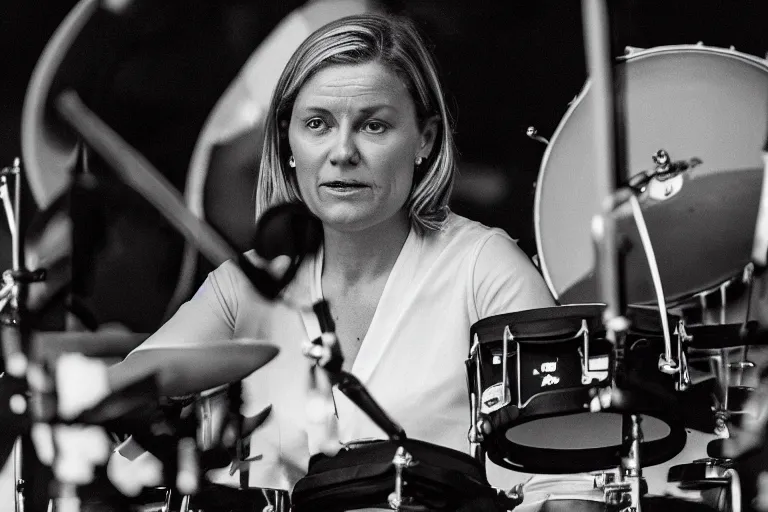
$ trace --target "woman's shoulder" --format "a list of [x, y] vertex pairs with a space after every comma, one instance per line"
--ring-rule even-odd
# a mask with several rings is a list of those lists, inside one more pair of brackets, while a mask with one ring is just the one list
[[498, 236], [514, 244], [513, 239], [503, 230], [499, 228], [490, 227], [452, 212], [450, 212], [442, 228], [425, 236], [432, 243], [436, 245], [453, 245], [467, 248], [476, 247], [484, 243], [490, 238]]

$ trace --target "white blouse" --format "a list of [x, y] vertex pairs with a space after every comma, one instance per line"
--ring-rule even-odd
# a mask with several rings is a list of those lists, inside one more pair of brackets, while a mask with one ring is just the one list
[[[390, 274], [371, 323], [351, 370], [388, 414], [404, 428], [407, 436], [468, 453], [469, 405], [464, 361], [468, 355], [470, 326], [481, 318], [520, 310], [552, 306], [554, 302], [541, 277], [527, 257], [506, 233], [452, 214], [442, 231], [421, 235], [412, 229]], [[306, 327], [301, 315], [283, 304], [266, 302], [253, 289], [235, 265], [229, 261], [211, 273], [194, 298], [180, 308], [177, 314], [139, 348], [238, 338], [254, 338], [277, 345], [281, 351], [273, 361], [244, 379], [244, 414], [253, 415], [270, 403], [273, 407], [269, 419], [251, 435], [251, 453], [250, 482], [251, 486], [290, 489], [307, 470], [308, 459], [326, 439], [307, 426], [306, 398], [310, 363], [301, 353], [301, 343], [320, 332], [310, 321]], [[338, 439], [342, 443], [365, 438], [386, 438], [385, 434], [341, 393], [334, 389], [337, 420]], [[287, 297], [306, 303], [322, 296], [320, 273], [323, 255], [306, 261], [285, 293]], [[209, 476], [216, 482], [237, 485], [239, 477], [224, 469]]]

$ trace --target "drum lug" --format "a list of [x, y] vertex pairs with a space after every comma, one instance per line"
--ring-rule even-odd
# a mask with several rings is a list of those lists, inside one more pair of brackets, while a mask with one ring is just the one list
[[403, 497], [403, 492], [404, 482], [402, 474], [404, 469], [416, 465], [410, 453], [401, 446], [398, 447], [392, 462], [395, 469], [395, 489], [388, 497], [388, 504], [392, 510], [400, 510], [400, 508], [412, 502], [412, 498]]
[[590, 370], [589, 336], [590, 332], [586, 320], [582, 319], [582, 325], [575, 337], [582, 336], [583, 338], [583, 346], [578, 350], [581, 357], [581, 362], [582, 372], [581, 381], [583, 385], [589, 385], [596, 381], [600, 382], [608, 378], [608, 367], [607, 360], [605, 367], [598, 370]]
[[682, 319], [678, 321], [678, 325], [675, 333], [677, 337], [677, 350], [680, 366], [678, 376], [678, 381], [676, 384], [677, 391], [685, 391], [691, 387], [691, 381], [689, 369], [685, 348], [692, 339], [692, 336], [687, 334], [684, 321]]

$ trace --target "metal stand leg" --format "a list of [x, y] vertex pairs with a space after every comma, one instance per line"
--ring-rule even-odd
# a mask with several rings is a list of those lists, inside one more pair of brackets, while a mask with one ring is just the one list
[[623, 416], [623, 440], [621, 464], [619, 470], [618, 481], [614, 481], [605, 473], [595, 480], [595, 486], [603, 489], [607, 504], [618, 508], [619, 512], [641, 512], [641, 498], [645, 491], [644, 480], [642, 474], [641, 458], [640, 454], [642, 438], [641, 417], [636, 414], [628, 414]]
[[624, 509], [630, 512], [641, 512], [641, 507], [640, 500], [642, 479], [641, 454], [642, 430], [640, 425], [642, 418], [638, 415], [632, 414], [625, 417], [623, 422], [625, 433], [623, 441], [625, 447], [628, 447], [628, 453], [622, 457], [621, 472], [622, 479], [629, 484], [629, 490], [630, 502], [629, 506]]
[[15, 512], [24, 512], [25, 508], [24, 484], [25, 483], [22, 477], [22, 450], [21, 437], [18, 437], [14, 443], [13, 454], [14, 491], [15, 503]]
[[171, 512], [171, 507], [172, 491], [170, 487], [166, 490], [166, 492], [165, 497], [162, 509], [162, 512]]
[[180, 507], [180, 512], [189, 512], [190, 502], [190, 495], [183, 495]]

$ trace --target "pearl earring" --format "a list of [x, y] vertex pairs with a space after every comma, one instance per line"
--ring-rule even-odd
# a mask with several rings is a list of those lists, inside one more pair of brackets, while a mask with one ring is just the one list
[[422, 164], [423, 160], [424, 159], [420, 156], [417, 156], [415, 160], [415, 165], [418, 166]]
[[289, 167], [294, 168], [296, 167], [296, 163], [293, 155], [291, 155], [288, 160], [288, 163]]

